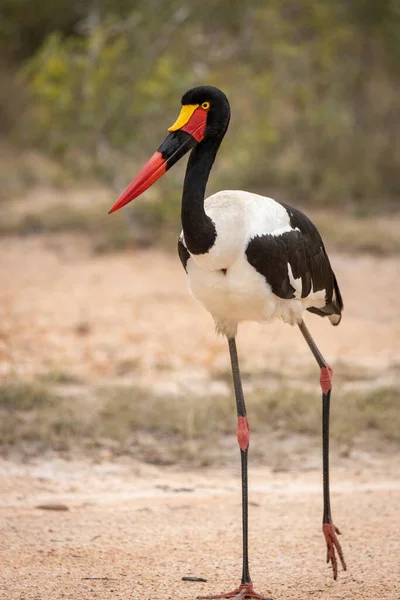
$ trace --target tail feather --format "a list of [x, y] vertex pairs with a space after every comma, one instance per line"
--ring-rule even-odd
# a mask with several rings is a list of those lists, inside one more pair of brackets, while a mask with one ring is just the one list
[[336, 326], [340, 324], [342, 317], [342, 315], [340, 314], [333, 314], [328, 316], [329, 319], [331, 324], [334, 326]]
[[333, 314], [328, 317], [332, 325], [336, 326], [340, 323], [342, 316], [341, 314], [343, 309], [343, 301], [336, 277], [332, 270], [334, 289], [333, 288], [332, 304], [336, 310]]
[[333, 290], [333, 294], [332, 301], [338, 308], [340, 314], [343, 309], [344, 305], [343, 306], [343, 301], [339, 287], [337, 281], [335, 274], [334, 274], [332, 270], [334, 288]]
[[316, 314], [322, 317], [328, 316], [329, 319], [332, 325], [336, 326], [340, 323], [342, 316], [343, 304], [343, 300], [341, 294], [335, 275], [332, 270], [333, 282], [333, 290], [332, 297], [331, 301], [327, 303], [324, 307], [320, 308], [310, 307], [306, 309], [310, 312]]

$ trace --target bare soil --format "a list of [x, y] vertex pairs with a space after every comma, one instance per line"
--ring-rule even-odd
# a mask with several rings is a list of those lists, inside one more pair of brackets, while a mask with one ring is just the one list
[[[0, 377], [27, 378], [59, 369], [78, 375], [86, 381], [107, 381], [120, 376], [121, 366], [132, 366], [136, 383], [154, 386], [161, 384], [173, 391], [180, 385], [204, 383], [212, 370], [230, 370], [226, 341], [214, 334], [212, 318], [188, 293], [184, 272], [176, 255], [154, 250], [128, 252], [110, 255], [94, 255], [85, 239], [76, 235], [0, 239]], [[400, 271], [397, 258], [337, 255], [331, 258], [344, 296], [345, 310], [342, 322], [336, 329], [326, 319], [305, 315], [310, 329], [326, 358], [333, 363], [338, 361], [371, 369], [376, 378], [383, 376], [388, 368], [400, 368]], [[298, 329], [276, 322], [269, 325], [246, 323], [239, 328], [238, 345], [243, 370], [255, 372], [265, 369], [284, 369], [294, 379], [299, 369], [314, 368], [315, 363]]]
[[[116, 600], [141, 599], [146, 600], [193, 599], [200, 594], [217, 593], [235, 588], [241, 576], [241, 517], [238, 469], [185, 471], [155, 467], [129, 461], [114, 463], [65, 462], [55, 459], [24, 465], [1, 463], [1, 481], [0, 598], [6, 600]], [[364, 468], [333, 469], [333, 514], [342, 532], [341, 540], [348, 566], [335, 583], [325, 561], [324, 542], [320, 528], [321, 510], [321, 489], [319, 473], [313, 472], [272, 473], [266, 468], [250, 469], [250, 559], [253, 582], [260, 592], [279, 600], [333, 599], [348, 600], [396, 600], [400, 597], [398, 516], [400, 508], [400, 481], [395, 479], [396, 465], [391, 459], [384, 462], [371, 462]], [[45, 504], [65, 505], [68, 511], [38, 509]], [[183, 582], [184, 575], [206, 578], [206, 583]]]
[[[239, 468], [189, 470], [179, 467], [162, 468], [137, 462], [132, 458], [64, 461], [55, 455], [37, 458], [26, 464], [10, 460], [0, 461], [0, 598], [6, 600], [70, 600], [187, 599], [231, 589], [239, 583], [241, 558]], [[176, 257], [154, 250], [104, 256], [93, 255], [84, 239], [77, 236], [8, 238], [0, 241], [0, 373], [3, 381], [33, 379], [41, 374], [63, 369], [88, 383], [131, 378], [138, 384], [173, 392], [193, 385], [206, 393], [210, 372], [229, 370], [226, 342], [214, 335], [211, 317], [187, 294], [185, 275]], [[399, 540], [400, 486], [396, 456], [357, 453], [347, 460], [344, 456], [332, 471], [334, 520], [343, 533], [341, 540], [349, 569], [334, 582], [326, 564], [324, 542], [320, 528], [322, 506], [320, 472], [313, 467], [279, 472], [250, 464], [250, 552], [252, 575], [257, 590], [278, 599], [398, 600], [400, 596]], [[400, 272], [396, 259], [338, 255], [331, 258], [345, 299], [345, 314], [339, 329], [312, 315], [306, 320], [329, 361], [367, 369], [373, 374], [366, 385], [398, 382], [400, 359]], [[241, 327], [238, 344], [244, 370], [280, 369], [293, 379], [299, 371], [315, 368], [313, 361], [297, 329], [277, 323], [267, 326], [247, 323]], [[183, 582], [182, 576], [205, 577], [208, 583]], [[37, 505], [64, 505], [68, 510], [45, 510]]]

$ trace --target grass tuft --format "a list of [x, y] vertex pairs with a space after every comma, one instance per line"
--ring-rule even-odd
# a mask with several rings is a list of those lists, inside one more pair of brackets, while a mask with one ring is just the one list
[[15, 411], [29, 411], [36, 410], [40, 411], [45, 409], [54, 403], [54, 397], [50, 390], [39, 384], [33, 384], [18, 382], [7, 384], [0, 386], [0, 410]]
[[0, 235], [5, 236], [9, 235], [26, 236], [39, 234], [74, 233], [86, 234], [92, 242], [94, 251], [100, 253], [107, 253], [124, 249], [133, 243], [134, 237], [132, 228], [126, 215], [121, 213], [112, 216], [108, 215], [109, 204], [102, 203], [94, 205], [80, 207], [72, 204], [59, 204], [48, 207], [36, 212], [16, 212], [10, 211], [2, 220], [0, 224]]
[[[69, 198], [51, 205], [34, 210], [28, 207], [23, 211], [13, 209], [12, 205], [2, 217], [0, 224], [0, 235], [26, 235], [68, 232], [74, 232], [87, 235], [92, 242], [94, 252], [105, 253], [122, 250], [133, 245], [148, 246], [157, 245], [174, 249], [180, 226], [181, 188], [173, 183], [163, 190], [162, 197], [156, 194], [151, 199], [139, 200], [126, 210], [112, 215], [107, 214], [113, 199], [80, 203], [71, 202]], [[399, 216], [395, 214], [391, 218], [367, 216], [362, 218], [346, 214], [325, 210], [306, 210], [319, 230], [327, 246], [343, 252], [371, 253], [377, 255], [392, 255], [400, 253]]]
[[42, 374], [39, 377], [39, 381], [43, 384], [73, 385], [82, 384], [81, 380], [75, 375], [67, 371], [59, 369], [55, 369]]
[[373, 217], [358, 218], [332, 212], [316, 212], [312, 215], [312, 219], [320, 232], [328, 248], [334, 248], [339, 251], [371, 254], [379, 256], [398, 254], [400, 253], [399, 219], [395, 214], [393, 219], [383, 217], [379, 218]]
[[[196, 395], [176, 396], [170, 395], [160, 396], [139, 388], [116, 386], [90, 389], [83, 386], [68, 395], [68, 387], [60, 388], [60, 381], [43, 384], [43, 380], [38, 383], [11, 383], [0, 386], [0, 432], [3, 448], [23, 448], [26, 443], [34, 444], [37, 449], [97, 451], [99, 447], [111, 448], [115, 454], [128, 453], [150, 462], [166, 464], [181, 462], [208, 464], [221, 460], [219, 451], [228, 440], [234, 441], [236, 422], [233, 397], [221, 395], [203, 398]], [[331, 437], [351, 448], [360, 434], [366, 436], [372, 446], [375, 439], [400, 443], [399, 390], [393, 387], [383, 387], [373, 390], [341, 393], [336, 391], [332, 405]], [[308, 393], [303, 389], [283, 387], [275, 391], [249, 394], [247, 400], [248, 412], [252, 430], [256, 435], [286, 437], [296, 434], [319, 437], [321, 428], [321, 404], [318, 391]], [[256, 452], [260, 459], [268, 460], [266, 445]]]

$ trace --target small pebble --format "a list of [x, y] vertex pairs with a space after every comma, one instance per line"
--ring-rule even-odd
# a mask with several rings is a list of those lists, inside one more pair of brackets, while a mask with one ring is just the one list
[[35, 507], [37, 509], [45, 510], [62, 511], [68, 511], [69, 509], [68, 505], [53, 503], [45, 503], [47, 504], [42, 504]]

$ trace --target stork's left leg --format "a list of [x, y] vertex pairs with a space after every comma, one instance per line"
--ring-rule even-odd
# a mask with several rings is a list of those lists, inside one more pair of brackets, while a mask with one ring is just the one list
[[254, 590], [249, 571], [248, 550], [248, 489], [247, 462], [248, 450], [250, 439], [250, 431], [246, 413], [246, 409], [241, 381], [235, 338], [228, 338], [236, 403], [238, 421], [237, 438], [240, 450], [241, 460], [242, 494], [242, 518], [243, 548], [242, 577], [240, 586], [236, 589], [230, 592], [208, 596], [199, 596], [198, 599], [218, 599], [229, 598], [232, 600], [243, 600], [246, 598], [253, 598], [257, 600], [271, 600], [261, 595]]
[[327, 563], [332, 563], [333, 575], [334, 579], [337, 580], [337, 564], [336, 551], [339, 557], [343, 570], [346, 570], [346, 565], [340, 543], [337, 536], [340, 532], [338, 528], [332, 522], [330, 503], [329, 476], [329, 427], [330, 405], [330, 399], [332, 387], [332, 369], [326, 362], [313, 339], [303, 320], [299, 325], [300, 330], [320, 368], [320, 382], [322, 390], [322, 438], [323, 460], [323, 532], [325, 537], [327, 548]]

